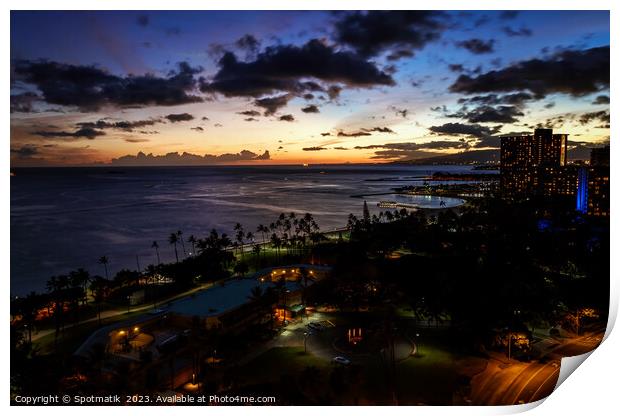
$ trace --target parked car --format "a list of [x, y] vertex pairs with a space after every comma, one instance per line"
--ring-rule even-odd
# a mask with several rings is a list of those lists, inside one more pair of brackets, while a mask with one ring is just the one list
[[344, 357], [340, 356], [335, 356], [337, 357], [332, 358], [332, 363], [344, 365], [350, 365], [351, 363], [352, 362], [348, 359]]

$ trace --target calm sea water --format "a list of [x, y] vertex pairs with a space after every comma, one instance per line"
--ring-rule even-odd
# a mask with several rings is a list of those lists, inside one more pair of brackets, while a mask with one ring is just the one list
[[[425, 207], [439, 207], [439, 198], [386, 195], [371, 195], [389, 191], [396, 186], [422, 183], [421, 177], [436, 171], [467, 172], [472, 168], [463, 166], [319, 165], [314, 166], [223, 167], [75, 168], [14, 169], [15, 175], [11, 179], [11, 293], [24, 294], [31, 290], [43, 291], [48, 277], [82, 267], [95, 274], [103, 274], [102, 266], [97, 264], [97, 259], [105, 254], [110, 260], [109, 269], [112, 274], [124, 267], [136, 268], [136, 255], [141, 267], [156, 262], [156, 255], [150, 244], [155, 240], [159, 242], [162, 261], [172, 261], [175, 253], [166, 240], [171, 232], [182, 230], [184, 240], [192, 233], [198, 237], [205, 236], [213, 227], [232, 236], [234, 223], [241, 222], [247, 231], [255, 232], [257, 225], [272, 223], [281, 212], [312, 213], [323, 231], [345, 226], [349, 212], [361, 216], [364, 199], [372, 211], [379, 211], [375, 204], [381, 200], [396, 200]], [[448, 206], [455, 205], [461, 201], [443, 198]]]

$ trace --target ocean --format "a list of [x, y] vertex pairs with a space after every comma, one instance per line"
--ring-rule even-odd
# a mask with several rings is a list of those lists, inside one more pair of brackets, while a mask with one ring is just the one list
[[[364, 199], [372, 212], [379, 212], [378, 201], [389, 200], [426, 207], [439, 207], [440, 198], [426, 196], [378, 195], [398, 186], [422, 184], [424, 176], [437, 171], [460, 173], [472, 171], [470, 166], [340, 165], [314, 165], [309, 167], [295, 166], [140, 167], [46, 168], [12, 169], [10, 197], [11, 293], [16, 295], [45, 290], [45, 283], [52, 275], [63, 274], [80, 267], [87, 269], [92, 274], [104, 274], [103, 267], [96, 261], [102, 256], [108, 256], [110, 277], [123, 268], [135, 269], [139, 261], [141, 269], [158, 261], [151, 242], [158, 241], [162, 262], [174, 260], [174, 250], [167, 242], [169, 234], [181, 229], [185, 241], [191, 233], [197, 237], [205, 237], [212, 228], [234, 235], [233, 226], [238, 222], [261, 239], [255, 228], [260, 224], [270, 225], [281, 212], [312, 213], [323, 232], [346, 225], [349, 212], [361, 217]], [[459, 205], [459, 199], [443, 198], [447, 206]]]

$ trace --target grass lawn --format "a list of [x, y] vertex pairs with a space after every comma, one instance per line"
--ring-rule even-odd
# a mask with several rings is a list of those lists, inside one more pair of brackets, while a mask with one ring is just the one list
[[235, 370], [242, 377], [246, 377], [254, 382], [278, 382], [282, 374], [297, 374], [303, 371], [307, 367], [313, 366], [320, 370], [330, 368], [330, 363], [323, 360], [303, 351], [303, 347], [277, 347], [271, 349], [260, 355], [245, 365]]

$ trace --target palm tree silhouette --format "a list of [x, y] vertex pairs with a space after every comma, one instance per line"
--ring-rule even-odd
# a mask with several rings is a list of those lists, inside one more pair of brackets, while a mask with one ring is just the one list
[[151, 247], [155, 249], [156, 253], [157, 259], [158, 264], [162, 263], [160, 261], [159, 246], [157, 242], [158, 241], [153, 241]]
[[108, 273], [108, 269], [107, 265], [109, 264], [109, 259], [106, 257], [108, 256], [103, 256], [99, 258], [98, 263], [103, 265], [104, 267], [106, 279], [109, 279]]
[[182, 236], [183, 234], [181, 230], [179, 230], [176, 232], [177, 238], [178, 236], [178, 241], [181, 243], [184, 257], [186, 257], [186, 253], [184, 245], [184, 240], [183, 242]]
[[177, 252], [178, 235], [175, 233], [171, 233], [168, 240], [171, 245], [174, 245], [174, 251], [177, 264], [178, 262], [178, 250]]
[[187, 240], [192, 246], [192, 250], [191, 255], [194, 256], [195, 256], [195, 245], [197, 241], [196, 237], [194, 235], [190, 235]]

